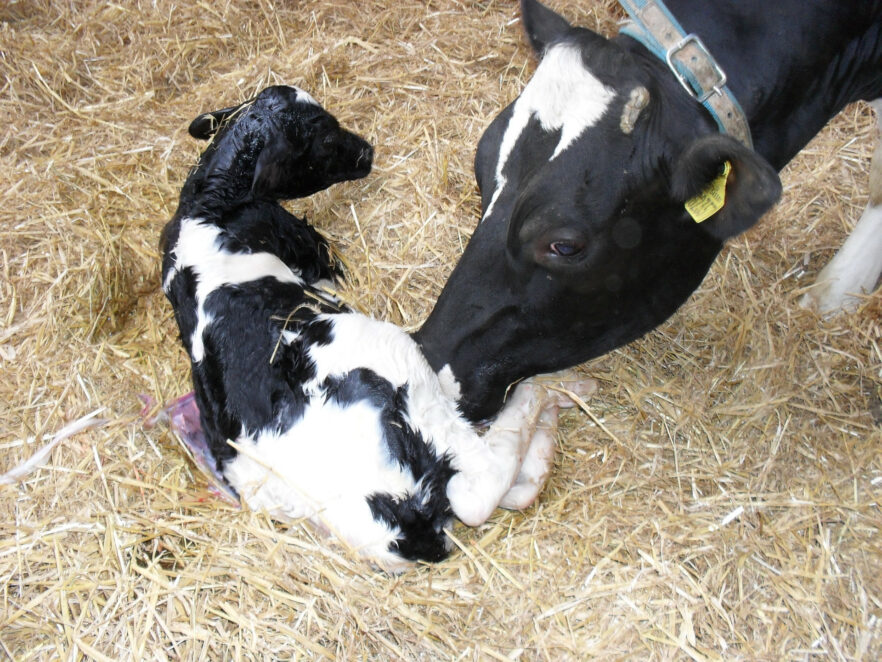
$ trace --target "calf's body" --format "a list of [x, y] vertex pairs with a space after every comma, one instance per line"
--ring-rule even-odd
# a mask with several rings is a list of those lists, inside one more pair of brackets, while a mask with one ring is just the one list
[[[305, 518], [340, 537], [361, 554], [394, 571], [415, 560], [438, 561], [446, 556], [450, 547], [444, 529], [455, 515], [471, 526], [483, 522], [498, 505], [528, 505], [542, 484], [529, 486], [530, 477], [547, 473], [547, 441], [556, 422], [540, 409], [556, 407], [537, 386], [519, 387], [493, 427], [481, 438], [465, 420], [412, 339], [397, 327], [348, 311], [321, 287], [337, 274], [328, 243], [305, 222], [286, 211], [276, 200], [307, 195], [336, 182], [361, 177], [370, 171], [372, 151], [367, 142], [345, 130], [303, 90], [273, 86], [245, 105], [198, 117], [189, 129], [195, 137], [215, 136], [183, 187], [178, 211], [163, 233], [163, 288], [172, 305], [184, 345], [189, 353], [201, 429], [213, 467], [249, 506], [287, 520]], [[526, 475], [518, 476], [524, 457], [533, 457]]]

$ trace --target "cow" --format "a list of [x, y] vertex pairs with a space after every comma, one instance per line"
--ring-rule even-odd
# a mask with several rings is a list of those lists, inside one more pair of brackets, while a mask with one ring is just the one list
[[[846, 104], [863, 98], [882, 111], [882, 3], [870, 0], [784, 1], [780, 2], [669, 0], [668, 10], [714, 59], [743, 113], [745, 131], [721, 132], [719, 123], [673, 69], [631, 32], [610, 38], [576, 26], [535, 0], [521, 0], [522, 26], [540, 62], [521, 95], [494, 119], [479, 140], [474, 168], [481, 196], [482, 218], [426, 322], [414, 335], [434, 369], [442, 375], [468, 419], [489, 419], [502, 405], [508, 386], [527, 376], [576, 365], [641, 337], [672, 315], [701, 282], [727, 239], [749, 229], [776, 203], [782, 191], [778, 173]], [[855, 231], [806, 297], [823, 312], [855, 306], [853, 294], [872, 290], [882, 270], [882, 154], [877, 150], [872, 165], [870, 202]], [[701, 223], [693, 219], [684, 206], [716, 186], [724, 195], [724, 204]]]

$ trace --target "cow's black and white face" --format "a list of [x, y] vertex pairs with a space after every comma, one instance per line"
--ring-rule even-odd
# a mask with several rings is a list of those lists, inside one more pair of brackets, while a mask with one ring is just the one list
[[[700, 283], [725, 239], [751, 226], [777, 199], [781, 186], [775, 171], [761, 157], [718, 132], [709, 115], [687, 95], [663, 65], [629, 38], [610, 40], [574, 26], [533, 0], [521, 2], [525, 29], [541, 61], [523, 93], [492, 122], [481, 139], [474, 166], [482, 197], [483, 217], [417, 339], [435, 369], [457, 380], [462, 410], [475, 421], [491, 416], [501, 407], [508, 385], [527, 376], [569, 367], [635, 339], [671, 315]], [[693, 222], [683, 205], [716, 177], [727, 160], [731, 165], [725, 207], [702, 224]]]

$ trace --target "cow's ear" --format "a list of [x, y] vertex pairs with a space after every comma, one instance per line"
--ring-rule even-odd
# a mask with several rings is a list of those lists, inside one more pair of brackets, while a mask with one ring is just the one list
[[564, 18], [535, 0], [521, 0], [521, 13], [525, 31], [532, 47], [537, 54], [541, 56], [548, 44], [559, 39], [572, 28], [570, 23]]
[[675, 166], [672, 181], [672, 193], [677, 200], [687, 205], [687, 209], [704, 230], [723, 241], [752, 227], [779, 199], [782, 189], [778, 173], [763, 157], [731, 137], [723, 134], [710, 134], [697, 139], [682, 153]]

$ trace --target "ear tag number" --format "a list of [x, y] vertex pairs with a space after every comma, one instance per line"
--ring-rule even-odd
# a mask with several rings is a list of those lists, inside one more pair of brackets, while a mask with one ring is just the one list
[[723, 207], [725, 203], [725, 191], [727, 179], [731, 171], [731, 163], [726, 160], [722, 174], [718, 176], [703, 190], [685, 203], [685, 208], [696, 223], [700, 223], [708, 219]]

